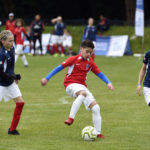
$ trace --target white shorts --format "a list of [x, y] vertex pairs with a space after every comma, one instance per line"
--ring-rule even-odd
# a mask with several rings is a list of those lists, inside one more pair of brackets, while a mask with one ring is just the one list
[[146, 87], [143, 87], [143, 92], [145, 99], [145, 100], [147, 104], [147, 106], [150, 102], [150, 88]]
[[15, 53], [19, 55], [24, 54], [23, 49], [23, 45], [19, 44], [17, 45], [16, 46]]
[[83, 103], [84, 103], [85, 106], [87, 110], [90, 110], [89, 105], [90, 107], [90, 104], [94, 101], [96, 101], [94, 97], [91, 92], [87, 89], [87, 87], [81, 84], [76, 83], [72, 83], [74, 84], [69, 84], [71, 85], [67, 86], [66, 91], [66, 93], [75, 98], [77, 97], [76, 93], [82, 90], [86, 92], [86, 97]]
[[22, 96], [22, 95], [18, 86], [15, 82], [13, 83], [9, 86], [0, 86], [0, 102], [3, 98], [5, 102], [6, 102], [17, 97]]
[[63, 36], [53, 35], [52, 42], [54, 44], [62, 44], [63, 42]]

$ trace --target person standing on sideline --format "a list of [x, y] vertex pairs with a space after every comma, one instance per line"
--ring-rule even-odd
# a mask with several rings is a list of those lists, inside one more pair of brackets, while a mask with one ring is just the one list
[[141, 95], [141, 91], [142, 85], [141, 86], [144, 77], [145, 75], [145, 78], [143, 84], [143, 92], [147, 105], [150, 106], [150, 51], [148, 51], [145, 55], [143, 60], [143, 64], [139, 74], [137, 89], [138, 94], [139, 96]]
[[61, 16], [58, 16], [58, 17], [51, 20], [52, 23], [56, 25], [54, 27], [55, 29], [54, 34], [55, 40], [53, 41], [55, 41], [53, 45], [53, 48], [55, 52], [54, 57], [57, 57], [59, 53], [59, 48], [61, 52], [61, 57], [64, 57], [64, 53], [65, 53], [63, 45], [63, 38], [64, 30], [66, 27], [64, 23], [63, 24], [63, 20]]
[[16, 43], [15, 58], [15, 63], [20, 55], [21, 56], [22, 62], [23, 62], [25, 67], [28, 67], [28, 62], [25, 55], [23, 51], [23, 47], [24, 39], [26, 36], [27, 38], [30, 42], [29, 36], [28, 36], [26, 31], [24, 27], [22, 26], [24, 26], [24, 22], [23, 19], [19, 18], [20, 19], [16, 19], [16, 23], [14, 24], [16, 24], [16, 28], [14, 32], [14, 35], [16, 39]]
[[8, 17], [9, 15], [9, 20], [7, 20], [5, 26], [5, 30], [10, 30], [14, 35], [15, 26], [14, 13], [9, 13]]
[[101, 134], [101, 121], [100, 108], [91, 92], [89, 91], [85, 82], [87, 78], [89, 71], [91, 71], [98, 77], [106, 83], [108, 88], [112, 90], [114, 90], [114, 88], [112, 84], [108, 78], [103, 74], [91, 58], [90, 58], [94, 48], [94, 46], [93, 42], [89, 40], [84, 40], [86, 41], [82, 41], [80, 51], [81, 49], [81, 53], [78, 55], [70, 57], [57, 67], [49, 73], [46, 77], [41, 79], [41, 83], [44, 87], [52, 77], [57, 73], [67, 67], [68, 67], [68, 71], [65, 77], [64, 81], [64, 85], [68, 94], [69, 95], [76, 99], [75, 100], [72, 105], [69, 117], [65, 122], [65, 124], [69, 125], [73, 124], [76, 114], [78, 111], [82, 103], [84, 104], [87, 110], [91, 110], [92, 112], [92, 117], [94, 126], [97, 131], [97, 137], [100, 138], [104, 138], [106, 137]]
[[10, 128], [8, 130], [8, 134], [15, 135], [19, 135], [19, 133], [16, 129], [18, 125], [21, 115], [24, 104], [24, 99], [23, 101], [22, 95], [17, 84], [18, 84], [18, 80], [22, 79], [21, 78], [20, 74], [15, 74], [14, 71], [15, 60], [14, 56], [15, 52], [13, 45], [14, 39], [14, 37], [11, 31], [7, 30], [5, 30], [0, 33], [0, 102], [3, 98], [6, 101], [13, 99], [16, 104], [16, 106], [14, 112], [13, 117]]
[[[93, 44], [96, 45], [96, 35], [97, 31], [95, 26], [94, 25], [94, 19], [93, 18], [89, 18], [88, 21], [88, 25], [85, 27], [83, 36], [83, 40], [88, 40], [93, 41]], [[94, 59], [95, 57], [94, 50], [91, 56], [94, 61]]]
[[36, 53], [36, 41], [38, 40], [40, 45], [41, 55], [42, 56], [43, 55], [42, 52], [42, 33], [44, 29], [44, 25], [41, 19], [41, 17], [38, 13], [36, 16], [35, 14], [35, 20], [32, 22], [30, 28], [31, 26], [31, 33], [33, 42], [33, 46], [34, 54], [33, 53], [34, 57]]

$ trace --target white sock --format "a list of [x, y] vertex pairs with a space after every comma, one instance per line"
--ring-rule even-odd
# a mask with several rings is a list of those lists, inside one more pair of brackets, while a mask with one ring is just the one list
[[93, 122], [94, 126], [98, 133], [99, 135], [101, 132], [101, 123], [102, 119], [100, 113], [100, 108], [98, 104], [97, 104], [93, 106], [91, 110], [92, 110], [92, 114]]
[[15, 64], [17, 60], [18, 59], [19, 55], [15, 54]]
[[81, 95], [79, 95], [75, 100], [72, 105], [69, 117], [70, 117], [74, 119], [76, 114], [78, 111], [85, 98], [85, 96]]
[[25, 55], [21, 56], [22, 62], [23, 60], [24, 65], [28, 65], [28, 62]]

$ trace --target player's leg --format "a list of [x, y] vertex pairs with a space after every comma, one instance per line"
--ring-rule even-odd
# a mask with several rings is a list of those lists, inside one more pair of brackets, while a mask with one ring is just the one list
[[21, 48], [22, 50], [22, 45], [18, 44], [16, 45], [15, 54], [15, 64], [20, 54]]
[[87, 110], [91, 110], [92, 112], [92, 118], [95, 129], [97, 130], [98, 138], [106, 138], [101, 134], [101, 130], [102, 118], [100, 112], [100, 107], [97, 103], [91, 92], [86, 88], [86, 91], [87, 95], [84, 101], [84, 104]]
[[41, 57], [43, 55], [42, 52], [42, 35], [39, 35], [38, 39], [39, 41], [41, 53]]
[[21, 56], [22, 62], [23, 62], [25, 67], [28, 67], [28, 62], [26, 58], [25, 54], [21, 54]]
[[150, 105], [150, 88], [147, 87], [143, 87], [143, 92], [145, 99], [146, 102], [149, 107]]
[[21, 114], [23, 109], [24, 103], [24, 102], [22, 97], [17, 97], [13, 99], [15, 100], [14, 101], [16, 104], [16, 108], [15, 106], [13, 117], [10, 128], [9, 129], [8, 134], [12, 134], [19, 135], [19, 133], [16, 129], [20, 120]]
[[33, 36], [33, 48], [34, 52], [33, 54], [35, 57], [36, 51], [36, 40], [37, 40], [36, 36]]
[[77, 112], [78, 112], [78, 111], [86, 96], [86, 93], [83, 86], [79, 84], [72, 84], [68, 86], [66, 90], [66, 91], [70, 96], [75, 97], [76, 97], [76, 98], [73, 103], [70, 111], [69, 117], [65, 122], [65, 124], [71, 125], [73, 122]]
[[63, 36], [59, 36], [58, 41], [59, 45], [61, 49], [61, 57], [64, 57], [65, 49], [64, 51], [63, 40]]
[[23, 51], [23, 45], [20, 45], [20, 49], [19, 53], [22, 61], [25, 67], [28, 67], [28, 62], [25, 55]]
[[14, 112], [13, 117], [10, 128], [9, 127], [8, 134], [17, 135], [19, 135], [19, 133], [16, 129], [18, 125], [20, 118], [21, 114], [24, 104], [24, 103], [21, 93], [17, 84], [15, 83], [14, 83], [12, 84], [6, 88], [4, 89], [6, 89], [4, 93], [5, 93], [4, 98], [5, 101], [10, 101], [8, 100], [14, 99], [14, 101], [16, 104], [16, 106]]

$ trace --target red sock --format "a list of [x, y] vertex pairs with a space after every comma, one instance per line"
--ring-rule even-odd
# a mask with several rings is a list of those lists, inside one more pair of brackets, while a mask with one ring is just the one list
[[95, 56], [94, 52], [93, 52], [91, 57], [94, 62]]
[[64, 54], [64, 48], [61, 44], [60, 48], [61, 46], [61, 53]]
[[16, 106], [14, 111], [13, 118], [10, 128], [10, 131], [12, 131], [16, 129], [20, 119], [21, 114], [24, 104], [24, 102], [19, 102], [15, 104], [17, 105]]
[[55, 53], [59, 53], [58, 48], [59, 47], [55, 44], [54, 43], [53, 48]]

